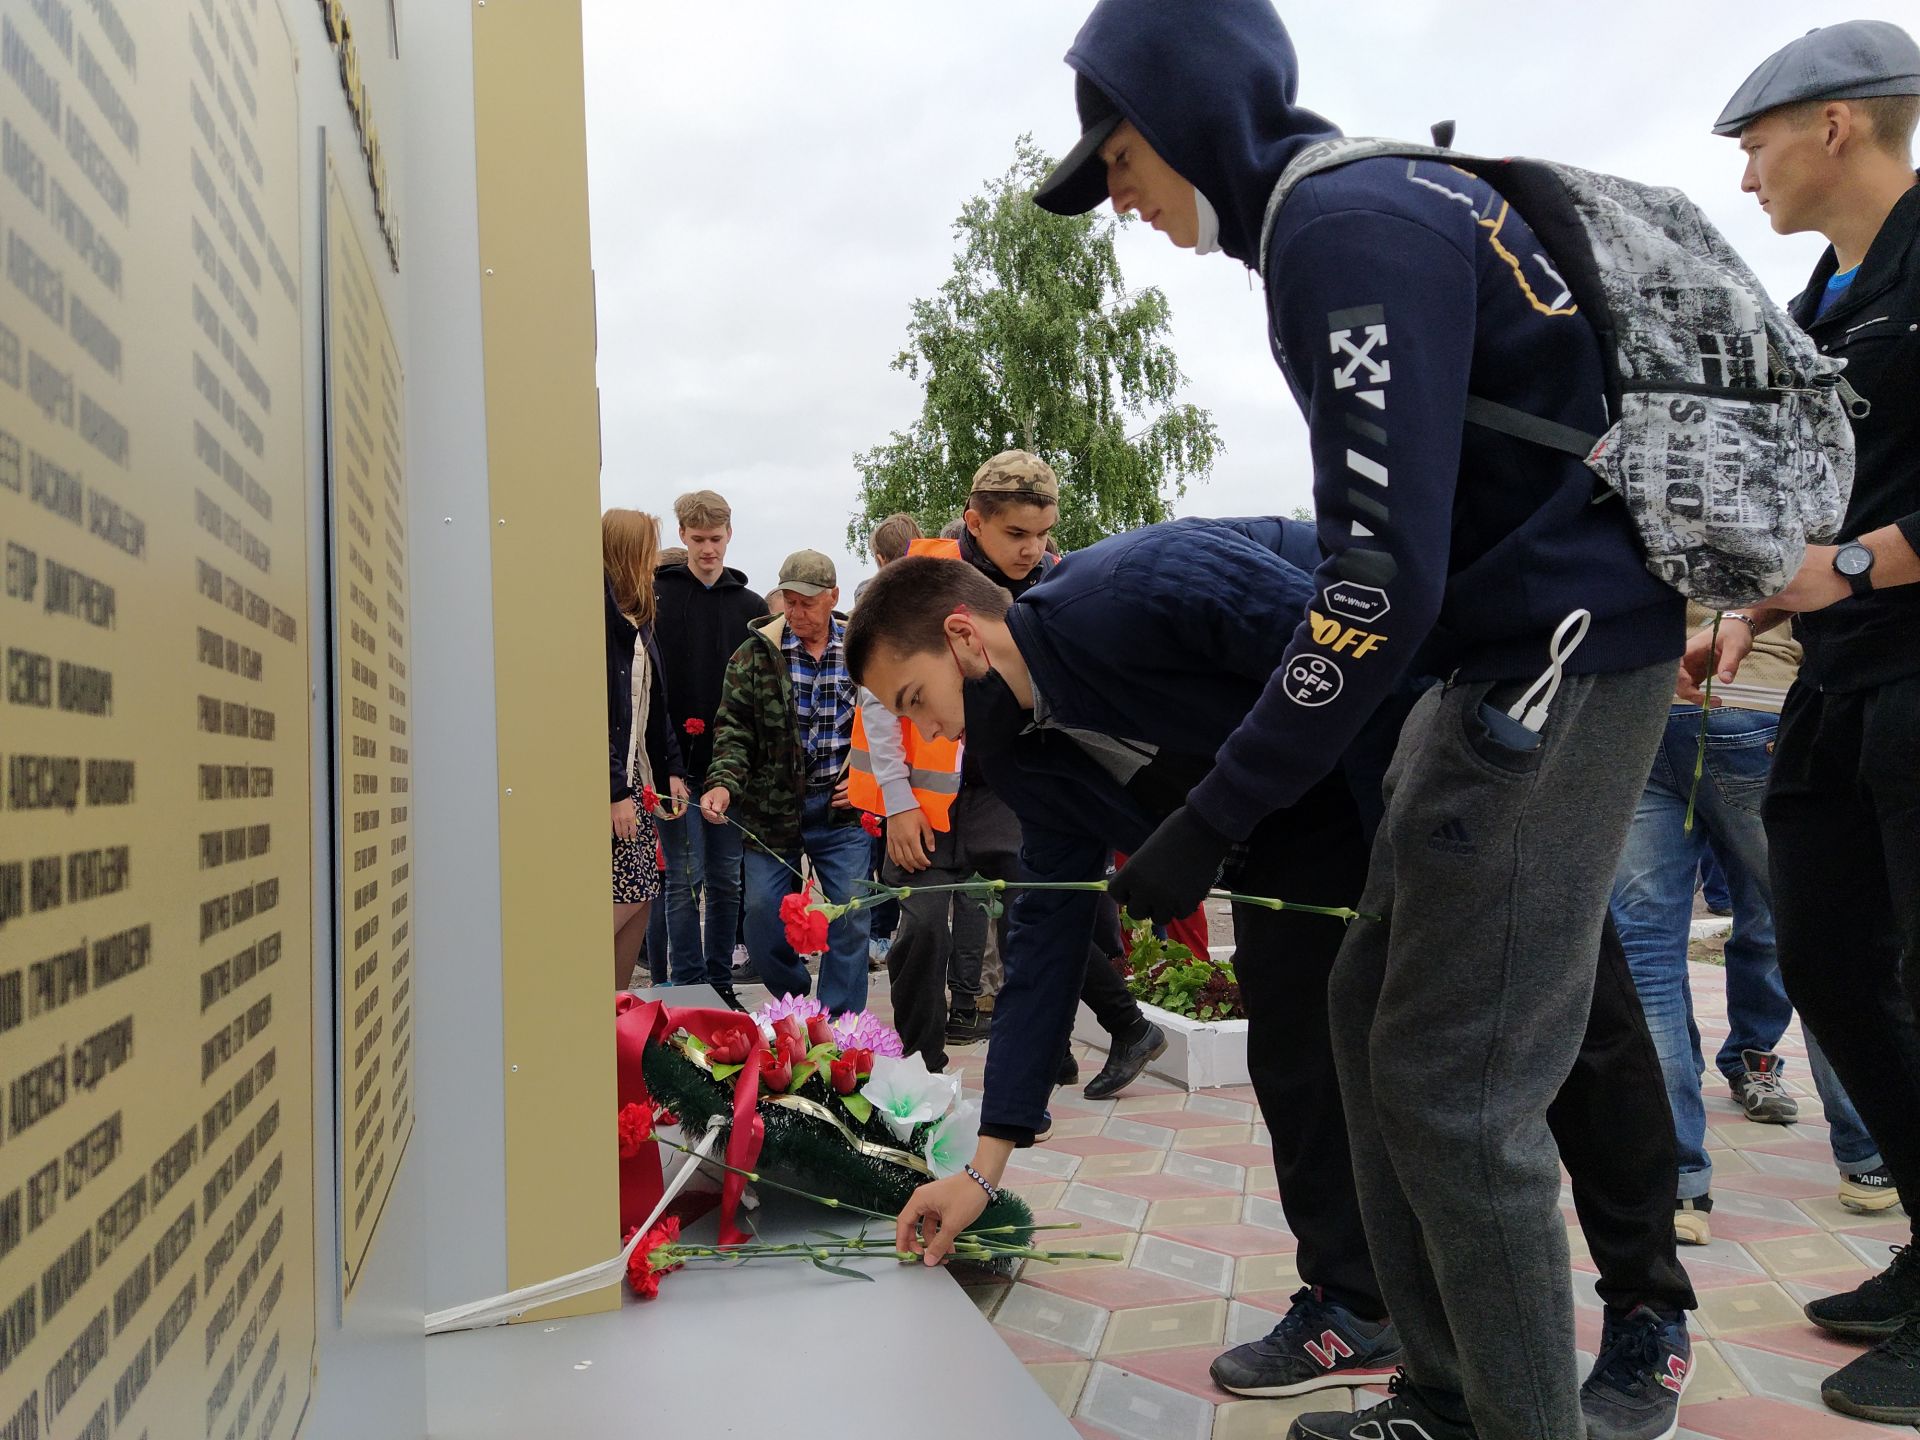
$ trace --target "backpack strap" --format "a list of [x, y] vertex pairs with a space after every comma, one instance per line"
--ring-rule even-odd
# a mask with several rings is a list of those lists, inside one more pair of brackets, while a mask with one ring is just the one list
[[1600, 437], [1574, 427], [1551, 421], [1526, 411], [1470, 394], [1465, 404], [1465, 420], [1469, 423], [1585, 460], [1600, 441]]

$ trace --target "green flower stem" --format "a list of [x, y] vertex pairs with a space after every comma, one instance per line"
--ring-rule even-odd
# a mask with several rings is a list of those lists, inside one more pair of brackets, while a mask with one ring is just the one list
[[[1025, 882], [998, 880], [980, 880], [934, 885], [889, 887], [870, 881], [859, 882], [869, 887], [867, 894], [855, 896], [843, 904], [824, 902], [816, 907], [831, 920], [886, 900], [904, 901], [914, 894], [943, 893], [985, 894], [1012, 890], [1106, 892], [1110, 882], [1103, 880], [1081, 882]], [[1216, 889], [1209, 892], [1210, 897], [1271, 910], [1326, 916], [1350, 923], [1358, 918], [1378, 922], [1382, 917], [1345, 907], [1318, 906]]]

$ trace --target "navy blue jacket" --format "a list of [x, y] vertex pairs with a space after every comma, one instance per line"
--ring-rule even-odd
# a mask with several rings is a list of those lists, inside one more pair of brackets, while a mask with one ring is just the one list
[[[1312, 577], [1313, 600], [1258, 702], [1221, 749], [1212, 776], [1192, 793], [1191, 808], [1233, 840], [1330, 771], [1381, 700], [1413, 672], [1486, 679], [1532, 678], [1547, 666], [1550, 634], [1571, 609], [1589, 609], [1593, 628], [1567, 668], [1576, 674], [1630, 670], [1679, 656], [1684, 636], [1684, 602], [1647, 572], [1625, 509], [1616, 499], [1593, 505], [1595, 479], [1577, 459], [1463, 424], [1469, 392], [1596, 434], [1606, 427], [1599, 345], [1526, 223], [1485, 184], [1444, 165], [1378, 158], [1308, 178], [1286, 203], [1267, 248], [1267, 298], [1274, 353], [1309, 423], [1319, 544], [1327, 555]], [[1290, 40], [1268, 0], [1102, 0], [1077, 38], [1067, 61], [1107, 93], [1154, 147], [1219, 212], [1222, 249], [1256, 266], [1265, 206], [1286, 163], [1305, 145], [1339, 132], [1294, 102], [1298, 73]]]
[[[1188, 519], [1129, 532], [1069, 555], [1009, 610], [1009, 628], [1053, 723], [1155, 747], [1155, 751], [1190, 758], [1201, 771], [1259, 701], [1312, 595], [1311, 569], [1320, 559], [1313, 526], [1276, 519], [1232, 520]], [[1011, 906], [1005, 980], [998, 996], [985, 1080], [982, 1132], [1022, 1143], [1037, 1129], [1076, 1005], [1098, 900], [1092, 892], [1020, 891]], [[968, 735], [979, 747], [987, 781], [1022, 822], [1022, 868], [1031, 881], [1074, 881], [1102, 878], [1111, 851], [1135, 849], [1160, 820], [1069, 736], [1052, 729], [1029, 729], [1014, 739]], [[1382, 706], [1385, 745], [1348, 760], [1348, 782], [1377, 815], [1380, 777], [1404, 708]]]

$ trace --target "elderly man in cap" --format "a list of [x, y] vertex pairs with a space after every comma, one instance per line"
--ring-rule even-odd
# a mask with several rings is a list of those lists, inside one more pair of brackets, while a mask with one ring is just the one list
[[[821, 890], [833, 903], [845, 903], [866, 874], [870, 858], [869, 839], [841, 792], [846, 777], [858, 694], [845, 665], [842, 645], [845, 617], [836, 611], [839, 593], [833, 561], [816, 550], [800, 550], [783, 561], [777, 585], [785, 612], [755, 624], [727, 666], [701, 813], [713, 825], [735, 821], [759, 839], [745, 849], [745, 930], [750, 956], [774, 995], [807, 995], [809, 972], [786, 938], [779, 911], [781, 900], [797, 888], [801, 856], [810, 859]], [[833, 1014], [865, 1008], [869, 912], [859, 910], [832, 922], [821, 965], [820, 1002]]]
[[[1910, 150], [1920, 112], [1920, 45], [1893, 23], [1853, 21], [1812, 31], [1769, 57], [1735, 93], [1713, 130], [1738, 139], [1746, 158], [1743, 180], [1780, 234], [1818, 232], [1831, 242], [1792, 311], [1825, 352], [1845, 359], [1857, 453], [1856, 482], [1837, 546], [1813, 546], [1789, 588], [1762, 606], [1724, 617], [1718, 632], [1696, 634], [1683, 661], [1682, 692], [1696, 694], [1709, 669], [1731, 682], [1758, 634], [1791, 619], [1805, 655], [1785, 703], [1764, 807], [1781, 969], [1789, 992], [1876, 1140], [1895, 1184], [1910, 1203], [1920, 1192], [1920, 883], [1920, 403], [1920, 195]], [[1850, 1292], [1810, 1302], [1806, 1315], [1830, 1334], [1879, 1344], [1826, 1381], [1822, 1394], [1833, 1408], [1868, 1419], [1910, 1425], [1920, 1421], [1920, 1248], [1896, 1249], [1890, 1268]]]

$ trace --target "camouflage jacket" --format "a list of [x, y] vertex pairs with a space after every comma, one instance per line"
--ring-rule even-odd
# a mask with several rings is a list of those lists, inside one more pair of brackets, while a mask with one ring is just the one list
[[[781, 647], [786, 623], [779, 616], [756, 622], [727, 665], [716, 719], [712, 759], [704, 781], [705, 788], [724, 787], [731, 794], [730, 816], [774, 850], [786, 855], [800, 850], [802, 813], [805, 794], [804, 758], [788, 666]], [[858, 824], [861, 810], [852, 808], [834, 811], [834, 824]]]

